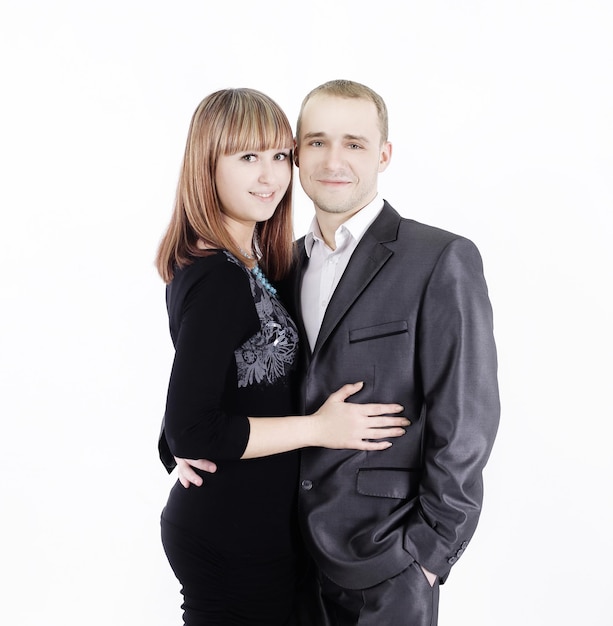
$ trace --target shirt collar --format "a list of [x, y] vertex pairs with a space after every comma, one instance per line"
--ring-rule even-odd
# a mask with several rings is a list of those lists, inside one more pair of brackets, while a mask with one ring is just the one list
[[[339, 227], [336, 232], [337, 234], [344, 228], [358, 243], [368, 228], [378, 215], [383, 207], [383, 201], [377, 193], [374, 199]], [[323, 241], [317, 218], [314, 217], [305, 238], [305, 250], [308, 257], [310, 257], [313, 246], [316, 240]]]

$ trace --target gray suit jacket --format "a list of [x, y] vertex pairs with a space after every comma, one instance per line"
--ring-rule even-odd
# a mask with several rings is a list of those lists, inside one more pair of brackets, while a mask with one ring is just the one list
[[[448, 232], [403, 218], [385, 201], [384, 208], [360, 241], [328, 306], [314, 350], [305, 349], [302, 396], [304, 413], [314, 412], [331, 393], [347, 382], [364, 381], [364, 389], [350, 399], [360, 402], [399, 402], [412, 423], [403, 437], [392, 440], [394, 445], [386, 451], [370, 452], [310, 448], [303, 451], [300, 490], [300, 517], [308, 546], [319, 568], [331, 579], [345, 588], [366, 588], [394, 576], [415, 560], [444, 580], [468, 544], [477, 526], [482, 500], [482, 472], [491, 451], [498, 425], [500, 409], [497, 382], [497, 364], [491, 308], [479, 253], [471, 241]], [[294, 314], [306, 344], [299, 303], [301, 280], [307, 260], [303, 238], [297, 244], [299, 257], [293, 294]]]

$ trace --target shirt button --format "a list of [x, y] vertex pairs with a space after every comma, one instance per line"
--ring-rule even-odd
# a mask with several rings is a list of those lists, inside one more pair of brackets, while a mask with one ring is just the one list
[[312, 489], [313, 485], [312, 481], [310, 480], [303, 480], [301, 483], [301, 485], [302, 489], [307, 491]]

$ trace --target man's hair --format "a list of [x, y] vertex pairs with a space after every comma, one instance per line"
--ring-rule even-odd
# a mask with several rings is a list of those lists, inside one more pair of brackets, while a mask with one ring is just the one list
[[[202, 240], [210, 247], [228, 250], [240, 259], [240, 250], [225, 228], [222, 216], [222, 208], [215, 182], [215, 173], [220, 156], [246, 151], [265, 151], [271, 149], [287, 149], [293, 145], [293, 133], [286, 115], [275, 101], [261, 92], [246, 88], [221, 90], [207, 96], [198, 106], [193, 115], [188, 132], [184, 156], [180, 171], [173, 214], [158, 249], [155, 265], [165, 282], [170, 282], [176, 269], [189, 264], [194, 257], [204, 256], [208, 253], [198, 247], [198, 240]], [[292, 257], [292, 179], [284, 196], [270, 219], [258, 224], [258, 242], [262, 255], [261, 265], [272, 280], [279, 280], [289, 271]]]
[[298, 144], [300, 140], [301, 122], [304, 109], [308, 101], [313, 97], [319, 95], [326, 95], [335, 97], [363, 99], [372, 101], [376, 107], [378, 116], [382, 143], [388, 140], [389, 127], [388, 118], [388, 113], [386, 105], [382, 97], [370, 88], [360, 83], [344, 79], [337, 79], [326, 82], [310, 91], [302, 102], [298, 118], [296, 130], [296, 137]]

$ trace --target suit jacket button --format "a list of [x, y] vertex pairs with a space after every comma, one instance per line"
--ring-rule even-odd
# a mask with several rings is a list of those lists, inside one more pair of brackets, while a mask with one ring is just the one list
[[451, 565], [453, 565], [458, 560], [457, 557], [453, 556], [448, 559], [448, 563]]
[[301, 485], [302, 489], [307, 491], [312, 489], [313, 485], [312, 481], [310, 480], [303, 480], [301, 483]]

